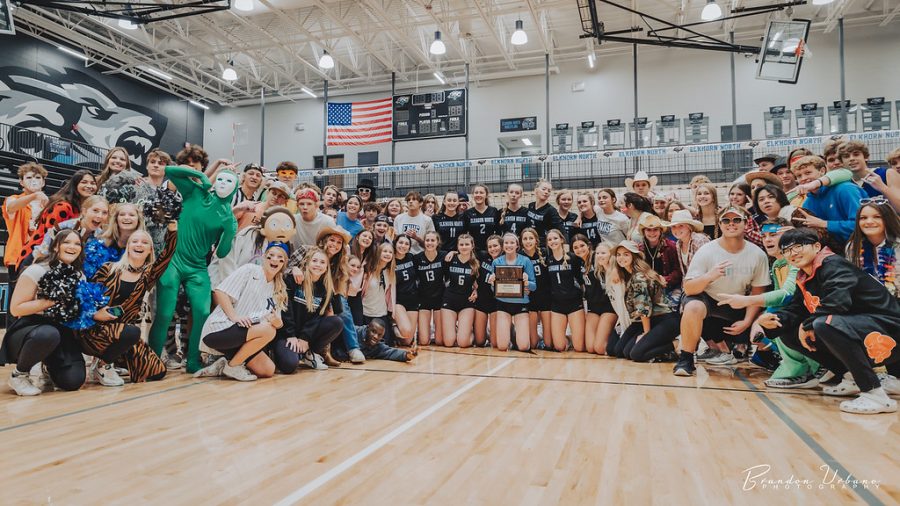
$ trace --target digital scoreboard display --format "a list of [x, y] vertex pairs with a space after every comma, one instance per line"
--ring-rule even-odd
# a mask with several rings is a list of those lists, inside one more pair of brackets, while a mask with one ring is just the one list
[[394, 95], [392, 107], [393, 115], [393, 128], [392, 135], [394, 141], [413, 140], [427, 138], [464, 136], [466, 132], [466, 94], [465, 89], [453, 89], [426, 93]]

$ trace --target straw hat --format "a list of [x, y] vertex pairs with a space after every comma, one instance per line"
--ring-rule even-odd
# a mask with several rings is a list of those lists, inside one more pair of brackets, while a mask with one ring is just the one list
[[641, 181], [645, 181], [649, 183], [651, 189], [657, 185], [658, 181], [657, 176], [649, 176], [646, 171], [641, 170], [636, 173], [633, 178], [625, 178], [625, 185], [629, 190], [634, 191], [633, 186], [634, 182]]
[[685, 224], [690, 225], [695, 232], [702, 232], [704, 227], [702, 222], [695, 220], [689, 210], [685, 209], [675, 211], [672, 215], [672, 220], [667, 224], [671, 227], [677, 224]]
[[644, 259], [644, 255], [635, 242], [630, 240], [623, 240], [614, 247], [612, 253], [614, 256], [619, 248], [624, 248], [631, 253], [640, 257]]
[[644, 229], [649, 228], [660, 228], [664, 232], [669, 228], [669, 224], [661, 220], [657, 215], [646, 213], [642, 215], [638, 224], [639, 233], [643, 233]]
[[344, 243], [349, 243], [351, 239], [350, 234], [346, 230], [339, 226], [330, 226], [330, 225], [322, 228], [318, 233], [316, 237], [316, 243], [327, 237], [331, 235], [338, 235], [343, 238]]
[[754, 170], [756, 171], [751, 171], [745, 174], [745, 179], [747, 182], [747, 184], [751, 184], [753, 180], [759, 179], [763, 179], [768, 183], [773, 184], [781, 188], [784, 186], [780, 178], [772, 172], [768, 171], [762, 171]]

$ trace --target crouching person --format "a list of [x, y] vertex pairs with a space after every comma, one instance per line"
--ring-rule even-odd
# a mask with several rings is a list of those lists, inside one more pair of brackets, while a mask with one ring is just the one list
[[363, 353], [367, 359], [379, 359], [403, 362], [411, 362], [415, 357], [417, 352], [412, 349], [406, 350], [391, 347], [382, 342], [385, 332], [385, 321], [380, 318], [373, 318], [367, 326], [361, 326], [357, 327], [358, 338]]
[[897, 402], [888, 397], [874, 369], [875, 365], [886, 365], [889, 370], [897, 367], [900, 356], [895, 342], [900, 333], [900, 303], [874, 278], [822, 245], [815, 231], [808, 229], [796, 229], [785, 232], [778, 244], [790, 264], [798, 268], [797, 291], [790, 304], [773, 313], [764, 314], [758, 320], [759, 325], [779, 335], [785, 345], [814, 359], [836, 374], [850, 372], [860, 391], [858, 398], [841, 402], [840, 409], [848, 413], [871, 414], [897, 412]]

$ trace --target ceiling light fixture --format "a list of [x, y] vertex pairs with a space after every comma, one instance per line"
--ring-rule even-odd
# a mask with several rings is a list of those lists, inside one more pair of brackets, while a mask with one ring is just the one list
[[189, 103], [197, 107], [201, 108], [205, 110], [209, 110], [208, 106], [204, 104], [194, 100], [189, 100]]
[[312, 97], [313, 98], [318, 98], [316, 94], [312, 91], [309, 89], [305, 87], [301, 87], [301, 91], [306, 94]]
[[147, 72], [163, 79], [169, 81], [173, 80], [173, 76], [148, 66], [139, 66], [139, 68]]
[[436, 31], [434, 40], [430, 46], [429, 52], [434, 55], [442, 55], [446, 53], [446, 49], [445, 45], [441, 39], [441, 31]]
[[248, 12], [254, 10], [254, 5], [253, 0], [235, 0], [234, 4], [234, 8], [240, 11]]
[[136, 30], [139, 26], [131, 21], [132, 20], [126, 19], [119, 19], [118, 22], [118, 26], [121, 28], [128, 30]]
[[90, 58], [83, 54], [62, 46], [58, 46], [58, 49], [66, 53], [82, 60], [86, 61]]
[[238, 79], [238, 75], [233, 67], [233, 60], [229, 60], [227, 65], [224, 69], [222, 75], [222, 79], [228, 81], [234, 81]]
[[522, 143], [526, 146], [532, 146], [533, 144], [531, 140], [528, 138], [526, 137], [521, 139]]
[[322, 56], [319, 60], [318, 65], [321, 69], [327, 69], [325, 70], [332, 69], [335, 65], [333, 57], [326, 52], [328, 51], [324, 51]]
[[706, 4], [701, 12], [701, 19], [704, 21], [712, 21], [722, 17], [722, 11], [721, 7], [717, 4], [715, 0], [708, 0]]
[[514, 45], [525, 45], [528, 41], [528, 37], [526, 33], [523, 28], [523, 21], [518, 19], [515, 23], [515, 30], [512, 34], [510, 41]]
[[595, 57], [593, 53], [589, 53], [588, 56], [588, 60], [589, 68], [593, 69], [595, 65]]
[[442, 73], [440, 72], [434, 72], [433, 74], [436, 79], [443, 85], [446, 85], [446, 81]]
[[835, 0], [812, 0], [812, 5], [820, 6], [822, 5], [826, 5], [831, 3]]

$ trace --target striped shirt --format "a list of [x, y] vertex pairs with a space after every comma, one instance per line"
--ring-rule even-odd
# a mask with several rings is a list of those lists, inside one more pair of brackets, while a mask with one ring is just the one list
[[[235, 314], [240, 317], [261, 318], [269, 313], [274, 306], [274, 283], [266, 281], [262, 266], [257, 265], [245, 264], [226, 277], [215, 289], [228, 294], [234, 307]], [[217, 306], [207, 319], [203, 327], [202, 336], [229, 328], [234, 324], [226, 315], [221, 306]], [[203, 345], [200, 350], [213, 352]]]

